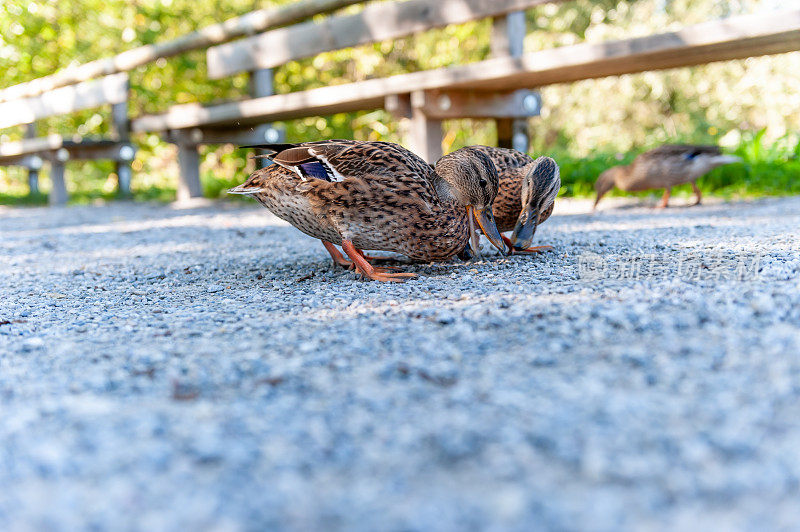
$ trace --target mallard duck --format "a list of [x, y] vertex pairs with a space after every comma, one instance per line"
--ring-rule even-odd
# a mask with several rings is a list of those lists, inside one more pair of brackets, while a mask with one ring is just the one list
[[554, 208], [554, 202], [561, 185], [559, 167], [552, 158], [543, 156], [535, 159], [517, 150], [485, 146], [478, 146], [474, 148], [488, 154], [498, 171], [500, 184], [498, 194], [492, 207], [499, 232], [513, 231], [511, 238], [502, 237], [512, 253], [535, 253], [552, 249], [551, 245], [530, 247], [537, 227], [549, 218]]
[[[470, 241], [477, 242], [475, 222], [494, 245], [505, 253], [505, 247], [492, 215], [492, 203], [497, 193], [499, 181], [496, 169], [486, 153], [470, 148], [463, 148], [441, 158], [433, 168], [413, 153], [394, 143], [331, 140], [293, 144], [271, 144], [251, 146], [272, 151], [267, 156], [274, 164], [253, 173], [246, 182], [228, 192], [252, 196], [277, 216], [287, 221], [305, 233], [321, 240], [337, 264], [354, 267], [357, 273], [370, 279], [382, 281], [403, 281], [416, 275], [411, 273], [394, 273], [371, 265], [361, 250], [365, 249], [397, 252], [417, 261], [433, 261], [446, 260], [463, 251]], [[341, 255], [334, 244], [340, 245], [350, 260]]]
[[616, 166], [601, 173], [595, 184], [597, 195], [593, 208], [595, 208], [603, 195], [615, 187], [625, 191], [639, 191], [657, 188], [666, 188], [658, 208], [667, 207], [672, 187], [690, 182], [697, 200], [692, 205], [701, 204], [702, 195], [695, 181], [716, 167], [742, 161], [739, 157], [723, 154], [718, 146], [684, 145], [665, 145], [640, 154], [630, 165]]

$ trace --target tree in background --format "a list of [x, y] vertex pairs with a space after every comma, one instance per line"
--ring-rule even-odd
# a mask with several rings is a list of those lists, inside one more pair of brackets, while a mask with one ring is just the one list
[[[582, 158], [641, 148], [668, 141], [717, 142], [733, 146], [762, 129], [758, 142], [784, 143], [791, 152], [797, 145], [796, 132], [800, 131], [800, 52], [675, 70], [592, 80], [543, 88], [544, 106], [542, 117], [530, 120], [534, 150]], [[8, 86], [52, 73], [67, 66], [118, 53], [132, 47], [171, 39], [199, 28], [258, 8], [290, 3], [286, 0], [267, 2], [245, 0], [6, 0], [0, 7], [0, 84]], [[710, 19], [781, 7], [778, 0], [578, 0], [529, 10], [526, 51], [661, 32]], [[423, 35], [328, 53], [281, 66], [275, 70], [275, 87], [279, 93], [482, 60], [489, 56], [490, 21], [480, 21], [427, 32]], [[204, 50], [144, 66], [131, 73], [133, 115], [158, 112], [176, 103], [208, 102], [246, 97], [248, 84], [245, 74], [214, 82], [207, 79]], [[292, 121], [285, 124], [289, 138], [308, 140], [336, 137], [401, 141], [396, 122], [383, 110]], [[134, 164], [134, 189], [173, 188], [177, 173], [174, 148], [153, 135], [140, 135], [135, 139], [143, 148]], [[231, 146], [205, 147], [203, 173], [211, 196], [237, 181], [253, 166]], [[489, 122], [467, 120], [446, 122], [445, 151], [469, 144], [495, 142], [494, 126]], [[102, 112], [88, 111], [41, 122], [39, 133], [105, 134]], [[105, 179], [112, 170], [109, 163], [85, 162], [81, 174], [87, 177], [70, 184], [74, 191], [113, 190], [113, 179]], [[572, 187], [568, 177], [565, 181], [570, 192], [585, 192], [598, 167], [576, 167]], [[0, 167], [0, 189], [22, 188], [22, 172]], [[22, 137], [21, 128], [0, 131], [0, 142]]]

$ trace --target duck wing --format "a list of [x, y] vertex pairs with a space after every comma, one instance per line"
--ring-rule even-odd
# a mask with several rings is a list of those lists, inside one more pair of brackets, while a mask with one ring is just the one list
[[265, 157], [277, 164], [298, 174], [304, 181], [313, 178], [331, 182], [339, 182], [348, 177], [363, 178], [370, 175], [386, 176], [401, 173], [415, 173], [427, 178], [432, 171], [431, 167], [413, 153], [395, 144], [384, 142], [371, 142], [347, 140], [328, 140], [293, 144], [288, 143], [251, 145], [242, 147], [269, 150], [269, 154], [256, 157]]
[[691, 181], [707, 170], [705, 170], [698, 174], [698, 168], [703, 168], [695, 164], [698, 156], [717, 156], [721, 154], [719, 146], [691, 145], [663, 145], [643, 153], [636, 157], [631, 165], [631, 180], [637, 184], [638, 189], [668, 187]]
[[[281, 167], [300, 177], [302, 181], [317, 179], [325, 181], [335, 181], [337, 176], [331, 168], [323, 164], [309, 152], [308, 145], [316, 143], [304, 143], [300, 144], [288, 143], [271, 143], [241, 146], [243, 148], [250, 148], [266, 150], [269, 154], [253, 156], [257, 158], [267, 158]], [[274, 173], [275, 167], [266, 167], [252, 173], [245, 183], [231, 189], [227, 192], [234, 194], [257, 194], [265, 191], [268, 187], [269, 178]], [[345, 143], [350, 141], [340, 141]]]
[[526, 154], [514, 149], [479, 145], [471, 147], [488, 155], [500, 173], [506, 170], [522, 167], [534, 162], [534, 159]]
[[[432, 166], [410, 151], [396, 144], [378, 141], [328, 140], [291, 144], [274, 144], [254, 145], [253, 147], [272, 151], [267, 157], [279, 166], [290, 171], [301, 178], [295, 188], [296, 192], [329, 199], [361, 196], [365, 199], [376, 194], [386, 196], [383, 200], [373, 199], [378, 202], [418, 204], [425, 212], [430, 212], [433, 204], [440, 203], [434, 184], [434, 172]], [[263, 190], [266, 176], [276, 168], [268, 167], [252, 174], [248, 181], [230, 191], [234, 193], [250, 194]]]
[[646, 160], [671, 160], [675, 161], [684, 160], [691, 160], [702, 154], [713, 155], [720, 155], [721, 151], [718, 146], [708, 145], [663, 145], [643, 153], [636, 160], [648, 161]]
[[[335, 166], [328, 164], [325, 157], [318, 157], [313, 150], [323, 145], [319, 143], [273, 143], [242, 146], [244, 148], [252, 148], [266, 150], [271, 153], [263, 155], [256, 155], [255, 158], [266, 158], [280, 166], [295, 173], [304, 181], [311, 179], [320, 179], [326, 181], [340, 181], [344, 179], [344, 175], [337, 171]], [[324, 141], [334, 147], [343, 148], [349, 145], [349, 141]]]

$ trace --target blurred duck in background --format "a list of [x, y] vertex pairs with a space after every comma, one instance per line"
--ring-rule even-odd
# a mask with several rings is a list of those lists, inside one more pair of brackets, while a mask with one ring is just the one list
[[641, 154], [635, 158], [631, 164], [612, 167], [600, 174], [595, 184], [597, 195], [592, 209], [596, 208], [601, 198], [614, 187], [626, 191], [640, 191], [652, 189], [664, 188], [665, 192], [658, 207], [663, 208], [667, 207], [672, 187], [687, 183], [692, 185], [696, 198], [692, 205], [701, 204], [702, 194], [696, 184], [696, 180], [717, 167], [742, 161], [739, 157], [723, 154], [718, 146], [686, 145], [664, 145]]

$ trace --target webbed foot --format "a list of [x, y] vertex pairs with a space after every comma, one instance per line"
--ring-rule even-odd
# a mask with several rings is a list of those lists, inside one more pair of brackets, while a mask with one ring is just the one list
[[531, 248], [519, 249], [515, 248], [510, 239], [504, 235], [502, 237], [508, 248], [510, 250], [509, 255], [520, 254], [534, 254], [541, 253], [554, 250], [553, 246], [546, 245], [529, 247]]
[[373, 267], [355, 247], [351, 241], [347, 240], [342, 240], [342, 248], [355, 265], [355, 272], [369, 279], [384, 282], [404, 282], [410, 278], [418, 277], [416, 273], [387, 273], [387, 268], [381, 268]]

